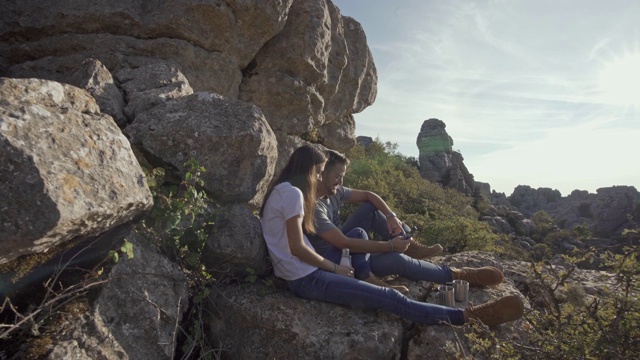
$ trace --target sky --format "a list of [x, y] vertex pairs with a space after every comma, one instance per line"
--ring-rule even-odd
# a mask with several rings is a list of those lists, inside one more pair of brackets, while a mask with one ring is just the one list
[[565, 197], [576, 189], [595, 193], [598, 188], [620, 185], [634, 186], [640, 192], [640, 0], [485, 0], [481, 1], [443, 0], [333, 0], [343, 15], [352, 17], [363, 25], [377, 70], [378, 79], [377, 98], [373, 104], [356, 116], [356, 136], [369, 136], [398, 144], [398, 152], [418, 158], [416, 139], [424, 120], [435, 118], [442, 120], [454, 142], [453, 149], [461, 153], [465, 164], [476, 180], [489, 183], [492, 189], [510, 195], [517, 185], [557, 189]]

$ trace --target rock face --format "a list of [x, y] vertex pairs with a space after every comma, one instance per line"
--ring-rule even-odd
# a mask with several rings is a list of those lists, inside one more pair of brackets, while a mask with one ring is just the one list
[[71, 86], [38, 79], [13, 79], [1, 78], [0, 83], [0, 180], [3, 185], [0, 189], [0, 243], [2, 247], [0, 264], [26, 253], [44, 251], [53, 245], [80, 235], [96, 234], [132, 219], [151, 207], [152, 199], [143, 174], [127, 140], [111, 117], [100, 113], [95, 101], [86, 91]]
[[61, 69], [73, 64], [74, 59], [97, 58], [112, 71], [128, 67], [135, 68], [162, 59], [177, 64], [190, 80], [196, 91], [214, 91], [231, 98], [237, 97], [241, 76], [241, 69], [245, 68], [265, 42], [279, 32], [287, 19], [288, 9], [293, 0], [257, 1], [219, 1], [205, 2], [194, 0], [186, 0], [175, 2], [136, 0], [121, 0], [99, 3], [84, 0], [72, 2], [62, 0], [52, 1], [45, 6], [39, 6], [36, 1], [19, 1], [7, 0], [3, 5], [4, 10], [0, 22], [0, 39], [20, 39], [7, 42], [0, 47], [1, 67], [9, 68], [14, 65], [43, 58], [47, 56], [56, 56]]
[[428, 119], [423, 122], [421, 129], [416, 141], [419, 151], [420, 172], [422, 177], [426, 179], [440, 184], [445, 187], [452, 188], [470, 196], [474, 194], [474, 177], [469, 172], [464, 164], [462, 155], [458, 152], [452, 151], [453, 140], [447, 133], [445, 123], [438, 119]]

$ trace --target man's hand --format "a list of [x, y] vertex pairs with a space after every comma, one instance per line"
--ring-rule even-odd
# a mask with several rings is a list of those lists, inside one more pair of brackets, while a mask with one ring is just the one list
[[398, 235], [404, 232], [402, 228], [402, 221], [399, 220], [396, 216], [392, 216], [387, 218], [387, 225], [389, 233], [389, 234], [394, 235]]
[[354, 277], [354, 270], [352, 267], [343, 265], [338, 265], [337, 264], [335, 273], [341, 275], [349, 277]]
[[390, 240], [389, 240], [393, 246], [393, 251], [396, 252], [400, 252], [404, 253], [410, 245], [411, 241], [410, 239], [404, 239], [403, 236], [398, 236], [394, 238]]

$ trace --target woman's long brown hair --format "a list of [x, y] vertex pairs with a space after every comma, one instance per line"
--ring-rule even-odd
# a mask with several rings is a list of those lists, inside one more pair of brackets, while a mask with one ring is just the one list
[[303, 229], [306, 233], [315, 234], [315, 229], [314, 218], [316, 198], [317, 177], [317, 173], [315, 169], [316, 165], [326, 162], [327, 157], [324, 151], [313, 145], [305, 145], [300, 147], [293, 152], [286, 165], [276, 179], [271, 185], [264, 199], [260, 214], [262, 217], [265, 205], [274, 187], [283, 182], [289, 182], [294, 186], [301, 190], [304, 198], [303, 206], [304, 210], [303, 225]]

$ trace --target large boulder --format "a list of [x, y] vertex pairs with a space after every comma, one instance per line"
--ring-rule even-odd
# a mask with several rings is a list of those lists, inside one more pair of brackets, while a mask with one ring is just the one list
[[201, 261], [212, 273], [219, 272], [229, 273], [238, 276], [254, 274], [264, 275], [272, 268], [268, 259], [266, 244], [263, 238], [261, 225], [259, 219], [246, 205], [234, 204], [227, 208], [223, 217], [214, 224], [201, 255]]
[[68, 83], [86, 90], [93, 96], [100, 108], [101, 112], [111, 115], [120, 127], [125, 127], [127, 120], [123, 111], [125, 104], [124, 98], [122, 93], [115, 83], [112, 75], [106, 67], [97, 60], [91, 58], [84, 61], [71, 73], [67, 79], [58, 82], [68, 82]]
[[345, 152], [356, 145], [355, 134], [355, 120], [353, 115], [348, 115], [319, 127], [318, 131], [321, 143], [328, 148], [336, 150], [341, 152]]
[[240, 98], [258, 105], [274, 130], [280, 130], [292, 135], [300, 135], [323, 125], [360, 111], [374, 101], [377, 77], [361, 26], [353, 20], [345, 20], [335, 6], [329, 1], [294, 1], [290, 8], [287, 23], [281, 32], [264, 45], [245, 72], [240, 91]]
[[205, 189], [210, 192], [214, 199], [225, 203], [248, 202], [257, 205], [261, 203], [272, 175], [277, 155], [276, 138], [261, 112], [256, 106], [241, 101], [226, 99], [218, 95], [209, 93], [197, 93], [166, 102], [138, 115], [133, 123], [124, 130], [132, 143], [138, 145], [144, 152], [185, 173], [188, 169], [184, 164], [192, 158], [207, 170], [202, 175]]
[[255, 283], [218, 289], [210, 298], [209, 307], [205, 321], [210, 327], [212, 338], [219, 341], [219, 346], [229, 358], [238, 359], [388, 359], [399, 358], [402, 344], [403, 327], [399, 318], [391, 314], [374, 311], [355, 310], [348, 307], [315, 301], [303, 300], [286, 291], [266, 287], [260, 283]]
[[123, 69], [115, 74], [121, 85], [121, 87], [126, 95], [127, 103], [126, 107], [124, 111], [128, 118], [133, 121], [137, 114], [152, 108], [169, 100], [192, 94], [193, 90], [185, 76], [176, 68], [167, 63], [159, 62], [134, 69]]
[[111, 270], [107, 282], [86, 311], [68, 319], [65, 331], [60, 331], [51, 347], [48, 359], [147, 359], [173, 359], [176, 346], [176, 333], [183, 314], [189, 304], [189, 296], [186, 278], [180, 269], [161, 255], [157, 251], [147, 240], [138, 235], [134, 230], [124, 238], [133, 245], [133, 259], [124, 255]]
[[101, 113], [94, 99], [85, 91], [72, 86], [39, 79], [11, 79], [1, 78], [0, 83], [0, 181], [3, 185], [0, 189], [0, 245], [0, 264], [23, 254], [46, 251], [49, 247], [77, 236], [95, 234], [132, 219], [152, 207], [152, 198], [143, 173], [133, 154], [129, 143], [111, 117]]

